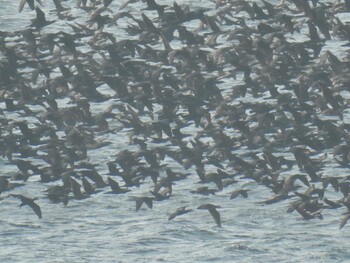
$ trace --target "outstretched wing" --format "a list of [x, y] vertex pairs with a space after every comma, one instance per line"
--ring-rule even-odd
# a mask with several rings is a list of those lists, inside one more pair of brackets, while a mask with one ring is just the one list
[[209, 211], [212, 216], [214, 219], [217, 225], [217, 226], [221, 227], [221, 221], [219, 212], [214, 208], [210, 208]]
[[17, 198], [19, 198], [21, 201], [22, 202], [20, 206], [28, 205], [35, 213], [38, 217], [40, 219], [42, 218], [41, 207], [40, 209], [39, 205], [34, 202], [34, 199], [29, 198], [19, 194], [11, 194], [10, 196]]
[[339, 229], [342, 229], [345, 225], [349, 219], [350, 218], [350, 214], [347, 214], [343, 219], [342, 217], [340, 224]]
[[19, 13], [22, 11], [26, 2], [26, 0], [21, 0], [19, 4]]
[[144, 199], [144, 201], [149, 208], [152, 209], [153, 205], [153, 202], [151, 198], [148, 198]]
[[231, 193], [230, 199], [234, 199], [234, 198], [238, 197], [239, 193], [240, 194], [239, 190], [236, 190], [232, 192]]
[[37, 5], [36, 10], [36, 16], [38, 21], [46, 21], [45, 14]]
[[178, 214], [177, 212], [178, 211], [174, 212], [171, 214], [170, 215], [168, 219], [168, 221], [170, 221], [175, 218]]
[[42, 218], [42, 214], [40, 206], [33, 201], [34, 202], [31, 202], [28, 204], [32, 209], [38, 217], [40, 219]]

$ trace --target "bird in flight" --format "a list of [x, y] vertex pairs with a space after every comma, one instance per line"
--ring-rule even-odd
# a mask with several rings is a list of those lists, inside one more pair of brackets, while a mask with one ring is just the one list
[[42, 218], [42, 214], [40, 206], [33, 201], [36, 199], [29, 198], [19, 194], [11, 194], [10, 196], [20, 199], [21, 201], [20, 207], [27, 205], [33, 210], [40, 220]]

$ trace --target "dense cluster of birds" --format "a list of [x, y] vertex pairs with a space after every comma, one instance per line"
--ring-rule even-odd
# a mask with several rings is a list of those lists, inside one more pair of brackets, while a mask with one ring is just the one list
[[[208, 1], [208, 8], [195, 8], [191, 5], [174, 2], [168, 5], [152, 0], [128, 0], [122, 6], [110, 0], [79, 0], [75, 6], [63, 0], [52, 0], [56, 9], [49, 13], [57, 19], [48, 19], [39, 0], [20, 0], [19, 12], [26, 8], [36, 11], [36, 16], [26, 28], [15, 31], [0, 31], [0, 61], [1, 111], [0, 147], [2, 158], [18, 171], [15, 176], [0, 175], [0, 200], [10, 197], [21, 199], [21, 206], [29, 205], [40, 219], [42, 213], [37, 201], [21, 193], [30, 183], [29, 177], [38, 178], [46, 186], [45, 195], [52, 203], [64, 205], [99, 194], [124, 194], [133, 196], [133, 189], [147, 183], [151, 190], [148, 195], [134, 197], [137, 212], [144, 204], [151, 209], [154, 202], [165, 201], [173, 196], [177, 181], [195, 177], [204, 185], [196, 189], [196, 183], [189, 194], [202, 195], [214, 195], [226, 188], [231, 190], [227, 198], [247, 197], [254, 188], [235, 187], [238, 182], [251, 181], [270, 188], [272, 195], [257, 203], [266, 205], [289, 200], [287, 212], [296, 212], [305, 220], [321, 218], [323, 209], [346, 209], [339, 226], [343, 228], [350, 216], [350, 179], [346, 172], [350, 165], [350, 143], [348, 117], [350, 59], [346, 51], [336, 53], [327, 48], [327, 43], [334, 39], [343, 44], [339, 49], [349, 47], [350, 25], [340, 19], [339, 13], [350, 12], [350, 1], [285, 0], [277, 1], [222, 0]], [[108, 134], [128, 133], [129, 146], [118, 150], [106, 163], [92, 163], [89, 158], [92, 150], [96, 151], [115, 146], [115, 142], [108, 140]], [[209, 211], [217, 226], [221, 226], [219, 205], [206, 203], [196, 208]], [[178, 208], [169, 216], [169, 220], [193, 211], [190, 204]], [[342, 171], [335, 176], [324, 171], [330, 164]], [[59, 31], [53, 26], [60, 20], [70, 28]], [[72, 13], [79, 8], [85, 16], [77, 18]], [[91, 104], [102, 106], [97, 114], [91, 110]], [[101, 174], [102, 167], [108, 169], [108, 174]], [[128, 37], [118, 37], [123, 31]]]

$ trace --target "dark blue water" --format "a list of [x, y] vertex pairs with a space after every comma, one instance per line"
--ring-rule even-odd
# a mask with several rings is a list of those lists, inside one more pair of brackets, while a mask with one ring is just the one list
[[[259, 205], [258, 202], [273, 194], [265, 187], [243, 178], [215, 195], [207, 197], [188, 193], [201, 185], [194, 170], [190, 168], [188, 178], [178, 182], [173, 187], [173, 196], [168, 200], [154, 203], [153, 209], [143, 208], [136, 212], [133, 197], [148, 195], [153, 183], [148, 179], [138, 188], [134, 188], [127, 195], [106, 195], [104, 191], [84, 200], [72, 200], [66, 208], [61, 204], [52, 204], [45, 196], [44, 190], [50, 185], [39, 182], [39, 177], [34, 176], [23, 186], [14, 191], [30, 197], [37, 197], [43, 213], [43, 218], [39, 221], [29, 207], [18, 208], [18, 199], [8, 198], [0, 201], [0, 262], [168, 262], [350, 262], [350, 253], [348, 246], [350, 235], [349, 226], [339, 231], [339, 222], [346, 209], [323, 210], [323, 220], [302, 220], [300, 214], [286, 212], [290, 200], [270, 205]], [[89, 151], [89, 162], [99, 164], [98, 172], [106, 178], [108, 173], [106, 162], [114, 160], [115, 154], [124, 149], [136, 149], [129, 142], [129, 130], [123, 129], [118, 122], [110, 122], [110, 128], [119, 128], [118, 134], [95, 136], [112, 143], [108, 146], [101, 149]], [[26, 6], [21, 14], [18, 14], [18, 1], [0, 0], [0, 30], [10, 31], [25, 28], [36, 14]], [[197, 210], [196, 207], [204, 203], [210, 203], [220, 205], [222, 228], [217, 227], [207, 211]], [[337, 168], [330, 153], [323, 173], [331, 175], [345, 174], [348, 170]], [[168, 222], [168, 216], [178, 207], [186, 205], [194, 211]], [[323, 52], [328, 49], [339, 55], [344, 54], [344, 48], [340, 48], [341, 41], [334, 39], [326, 43]], [[80, 22], [88, 21], [88, 14], [75, 8], [75, 1], [65, 1], [63, 5], [72, 7], [72, 14], [79, 17]], [[228, 199], [231, 191], [243, 187], [251, 190], [247, 199], [240, 197], [233, 200]], [[17, 167], [8, 164], [6, 159], [0, 158], [1, 174], [12, 175], [17, 172]], [[59, 21], [44, 29], [44, 33], [68, 28], [65, 22]], [[190, 3], [190, 8], [214, 7], [213, 2], [196, 0]], [[53, 9], [51, 1], [43, 1], [43, 8], [49, 20], [55, 19], [55, 15], [49, 12]], [[111, 105], [114, 101], [109, 101], [103, 104], [91, 103], [92, 112], [97, 113]], [[128, 37], [119, 26], [105, 29], [115, 32], [119, 39]], [[126, 9], [136, 14], [143, 7], [142, 3], [133, 3]], [[184, 171], [169, 158], [163, 162], [176, 171]], [[195, 134], [198, 130], [192, 125], [181, 132]], [[7, 118], [19, 119], [24, 118], [14, 113], [8, 113]], [[114, 13], [121, 4], [115, 0], [111, 7]], [[295, 165], [292, 171], [285, 172], [284, 175], [299, 173]], [[286, 151], [283, 155], [287, 158], [293, 159], [292, 153]], [[327, 196], [337, 198], [338, 194], [326, 191]], [[62, 108], [68, 100], [56, 100]], [[101, 87], [100, 92], [111, 92], [107, 87]], [[120, 20], [119, 24], [121, 28], [129, 22]], [[350, 19], [347, 14], [341, 14], [343, 20]], [[349, 116], [345, 115], [344, 122], [349, 121]], [[198, 24], [188, 24], [195, 29]], [[241, 99], [255, 101], [252, 97]], [[0, 104], [1, 109], [5, 109], [5, 104]], [[304, 38], [302, 34], [293, 37]], [[171, 5], [171, 0], [163, 3]], [[216, 167], [208, 168], [214, 172]], [[176, 1], [181, 4], [188, 1]], [[34, 121], [27, 117], [28, 122]]]

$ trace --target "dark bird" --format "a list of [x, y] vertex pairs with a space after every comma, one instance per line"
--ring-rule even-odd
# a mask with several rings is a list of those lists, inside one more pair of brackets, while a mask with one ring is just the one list
[[64, 8], [61, 3], [61, 0], [53, 0], [53, 2], [56, 8], [56, 10], [60, 16], [60, 13], [66, 11], [70, 9], [68, 8]]
[[2, 192], [13, 190], [16, 187], [22, 186], [25, 184], [19, 183], [13, 183], [8, 180], [5, 176], [0, 176], [0, 196]]
[[153, 205], [153, 198], [149, 197], [135, 197], [134, 200], [135, 198], [136, 206], [136, 211], [138, 211], [141, 207], [144, 202], [148, 207], [148, 208], [152, 209]]
[[151, 194], [154, 195], [156, 201], [162, 201], [170, 198], [172, 192], [172, 188], [171, 184], [167, 184], [169, 185], [161, 191], [159, 192], [154, 191], [150, 191]]
[[85, 193], [82, 193], [81, 190], [81, 185], [74, 179], [70, 177], [69, 179], [71, 184], [72, 191], [75, 199], [80, 200], [84, 199], [89, 197], [89, 195]]
[[169, 221], [175, 218], [176, 217], [190, 212], [194, 210], [190, 209], [187, 209], [186, 210], [187, 206], [185, 206], [177, 208], [175, 212], [171, 213], [168, 219], [168, 221]]
[[110, 186], [111, 188], [113, 190], [105, 193], [112, 194], [123, 194], [129, 192], [130, 190], [126, 188], [121, 188], [118, 183], [119, 182], [117, 182], [110, 177], [107, 178]]
[[22, 195], [16, 194], [11, 194], [10, 196], [20, 199], [21, 201], [20, 207], [25, 206], [23, 205], [28, 205], [35, 213], [38, 217], [40, 219], [42, 218], [42, 214], [39, 205], [34, 202], [35, 199], [33, 199], [26, 197]]
[[317, 212], [312, 212], [312, 213], [301, 207], [296, 207], [296, 211], [302, 216], [304, 220], [308, 220], [316, 218], [323, 219], [323, 217], [321, 213], [321, 210], [315, 211]]
[[45, 191], [47, 194], [48, 199], [53, 203], [60, 203], [62, 202], [66, 207], [69, 201], [69, 197], [68, 196], [71, 189], [70, 181], [68, 180], [66, 180], [64, 185], [55, 185], [45, 190]]
[[218, 206], [211, 204], [203, 204], [196, 208], [199, 209], [208, 210], [214, 219], [218, 227], [221, 227], [221, 221], [219, 212], [215, 209], [218, 208], [220, 208], [220, 206]]
[[31, 26], [36, 27], [34, 28], [39, 29], [43, 27], [51, 24], [55, 22], [56, 21], [50, 21], [46, 20], [45, 13], [38, 7], [36, 7], [36, 18], [33, 19], [32, 22]]
[[282, 186], [278, 192], [276, 194], [269, 198], [261, 202], [259, 202], [257, 203], [264, 204], [270, 204], [278, 202], [292, 197], [293, 196], [288, 195], [291, 190], [295, 187], [294, 184], [294, 182], [298, 179], [304, 183], [305, 185], [310, 186], [310, 185], [305, 175], [301, 174], [295, 174], [293, 175], [289, 175], [284, 181]]
[[206, 187], [200, 187], [195, 190], [191, 190], [190, 193], [193, 193], [205, 195], [215, 195], [215, 193], [219, 190], [215, 189], [211, 189], [205, 186]]
[[249, 197], [248, 196], [248, 193], [249, 189], [237, 189], [239, 190], [232, 191], [230, 197], [230, 199], [233, 199], [239, 196], [240, 195], [245, 198]]
[[100, 191], [96, 191], [95, 187], [84, 177], [82, 177], [82, 182], [85, 193], [89, 195], [99, 192]]
[[335, 209], [339, 208], [343, 205], [339, 202], [337, 202], [327, 199], [328, 198], [324, 198], [323, 201], [326, 202], [324, 203], [328, 205], [329, 206], [324, 208]]
[[159, 16], [163, 15], [165, 7], [167, 6], [163, 5], [160, 5], [155, 2], [155, 0], [147, 0], [142, 2], [146, 2], [147, 6], [148, 7], [143, 10], [153, 10], [157, 11], [157, 12]]

